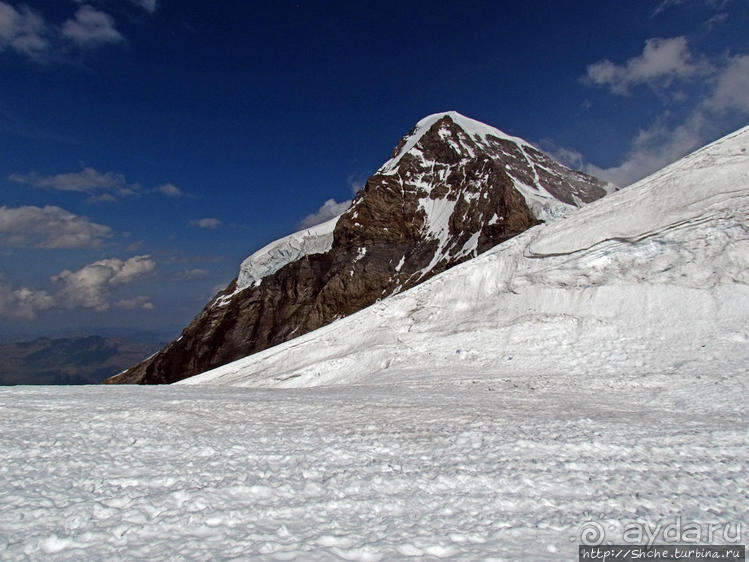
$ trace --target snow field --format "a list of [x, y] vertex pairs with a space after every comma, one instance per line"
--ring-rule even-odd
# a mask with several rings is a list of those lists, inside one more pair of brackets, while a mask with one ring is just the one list
[[0, 440], [4, 454], [0, 510], [0, 557], [4, 560], [246, 559], [269, 560], [380, 560], [413, 559], [574, 560], [582, 524], [590, 520], [602, 523], [614, 541], [626, 520], [662, 522], [678, 517], [703, 522], [747, 521], [749, 478], [745, 411], [747, 384], [716, 375], [603, 376], [592, 385], [564, 373], [518, 377], [475, 376], [414, 370], [402, 373], [400, 385], [358, 385], [283, 391], [208, 387], [136, 387], [20, 388], [0, 390]]

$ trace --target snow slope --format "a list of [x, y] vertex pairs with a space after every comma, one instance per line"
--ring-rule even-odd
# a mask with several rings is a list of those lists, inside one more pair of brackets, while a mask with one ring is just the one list
[[[749, 402], [749, 227], [749, 127], [724, 139], [624, 191], [590, 205], [559, 222], [542, 225], [477, 258], [334, 324], [226, 367], [167, 387], [0, 387], [0, 560], [464, 560], [545, 561], [576, 560], [579, 542], [627, 543], [634, 525], [656, 543], [739, 544], [749, 543], [749, 427], [745, 405]], [[692, 533], [674, 540], [672, 529], [691, 525]], [[220, 384], [308, 388], [239, 388]]]
[[627, 372], [634, 376], [656, 372], [697, 374], [715, 368], [727, 374], [743, 374], [749, 361], [749, 153], [749, 127], [719, 140], [627, 189], [592, 203], [562, 220], [534, 228], [476, 258], [402, 294], [387, 299], [349, 317], [289, 342], [186, 380], [181, 383], [271, 387], [307, 386], [401, 379], [401, 370], [416, 365], [466, 372], [505, 374], [570, 371], [582, 376]]

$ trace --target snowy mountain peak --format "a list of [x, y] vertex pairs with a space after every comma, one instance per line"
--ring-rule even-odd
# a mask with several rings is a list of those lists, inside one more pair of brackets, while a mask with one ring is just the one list
[[571, 209], [606, 194], [605, 184], [592, 177], [566, 168], [523, 141], [454, 112], [428, 116], [398, 143], [389, 162], [366, 181], [351, 205], [337, 220], [288, 236], [257, 251], [243, 263], [238, 279], [212, 300], [175, 341], [151, 359], [118, 376], [113, 382], [172, 382], [281, 343], [356, 312], [384, 298], [410, 288], [529, 229], [541, 221], [566, 214]]
[[519, 145], [532, 146], [521, 138], [511, 136], [495, 128], [465, 116], [455, 111], [448, 111], [427, 116], [420, 120], [414, 127], [401, 141], [396, 147], [390, 159], [379, 169], [377, 173], [394, 173], [401, 158], [415, 148], [422, 138], [435, 124], [440, 123], [440, 135], [445, 139], [447, 130], [447, 120], [458, 126], [462, 131], [476, 142], [486, 143], [489, 137], [510, 141]]
[[424, 118], [399, 142], [389, 160], [377, 171], [376, 175], [406, 177], [411, 181], [421, 184], [427, 194], [432, 188], [442, 185], [448, 176], [445, 167], [462, 167], [479, 159], [490, 159], [500, 164], [537, 219], [548, 220], [561, 217], [578, 207], [617, 189], [614, 185], [605, 183], [580, 172], [573, 171], [558, 163], [523, 139], [509, 135], [493, 127], [469, 118], [454, 111], [432, 114]]
[[[187, 380], [185, 384], [202, 384], [271, 387], [303, 387], [337, 384], [401, 384], [406, 379], [422, 386], [440, 380], [488, 380], [518, 384], [546, 375], [551, 381], [561, 377], [596, 387], [602, 392], [642, 385], [661, 393], [676, 375], [696, 381], [694, 395], [700, 395], [718, 379], [743, 384], [749, 359], [749, 126], [719, 140], [619, 192], [588, 205], [566, 218], [537, 226], [467, 262], [351, 316], [289, 342]], [[709, 373], [717, 374], [715, 380], [700, 382]], [[536, 382], [526, 392], [539, 390]], [[561, 388], [555, 399], [568, 393]]]
[[[449, 111], [425, 116], [401, 139], [390, 158], [373, 177], [395, 175], [407, 182], [418, 186], [418, 207], [426, 216], [423, 232], [428, 238], [439, 241], [442, 251], [450, 234], [450, 221], [461, 198], [473, 206], [486, 205], [486, 195], [480, 195], [481, 186], [490, 184], [485, 174], [475, 177], [476, 189], [466, 189], [469, 183], [468, 176], [460, 194], [449, 189], [451, 174], [462, 173], [477, 159], [501, 160], [504, 169], [536, 218], [546, 220], [564, 215], [577, 207], [610, 191], [614, 187], [582, 174], [565, 168], [536, 149], [526, 141], [454, 111]], [[326, 252], [332, 247], [334, 229], [338, 221], [338, 216], [320, 225], [291, 234], [260, 249], [243, 261], [235, 290], [217, 300], [216, 305], [225, 305], [233, 295], [271, 275], [283, 266], [307, 255]], [[480, 239], [473, 226], [472, 236], [462, 241], [458, 252], [463, 256], [475, 255]], [[501, 212], [483, 217], [492, 226], [508, 219]], [[443, 251], [436, 254], [433, 265], [446, 256]], [[353, 205], [352, 215], [356, 218], [360, 197]]]

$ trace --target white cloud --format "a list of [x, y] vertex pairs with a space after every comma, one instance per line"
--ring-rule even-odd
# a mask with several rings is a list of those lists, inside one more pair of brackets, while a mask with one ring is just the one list
[[604, 169], [591, 164], [587, 165], [584, 169], [590, 174], [613, 183], [619, 186], [624, 187], [664, 167], [705, 144], [706, 133], [706, 124], [704, 115], [700, 112], [696, 112], [689, 119], [679, 126], [671, 128], [660, 122], [645, 130], [641, 130], [632, 142], [630, 150], [625, 160], [619, 165]]
[[711, 108], [720, 111], [732, 109], [738, 110], [744, 113], [749, 113], [749, 55], [734, 56], [725, 68], [721, 71], [717, 77], [715, 88], [706, 103]]
[[366, 182], [366, 178], [359, 175], [350, 175], [347, 179], [347, 183], [353, 194], [355, 194], [363, 188]]
[[[118, 288], [133, 282], [154, 270], [156, 263], [147, 255], [133, 257], [124, 261], [114, 258], [100, 260], [73, 272], [66, 269], [50, 279], [59, 289], [54, 295], [42, 290], [34, 290], [24, 287], [12, 288], [0, 273], [0, 316], [33, 319], [38, 312], [55, 308], [83, 308], [104, 311], [110, 308], [111, 293]], [[139, 296], [115, 301], [114, 306], [126, 309], [133, 309], [137, 308], [149, 310], [154, 308], [148, 297]]]
[[133, 257], [125, 261], [115, 258], [111, 258], [97, 261], [74, 272], [66, 270], [51, 278], [52, 282], [58, 285], [60, 289], [55, 298], [56, 305], [68, 308], [88, 308], [100, 311], [107, 310], [110, 306], [109, 300], [111, 292], [114, 288], [130, 283], [155, 269], [156, 263], [147, 255]]
[[99, 46], [110, 43], [118, 43], [125, 40], [115, 27], [114, 20], [109, 14], [86, 5], [77, 10], [73, 18], [63, 23], [61, 32], [63, 37], [70, 40], [78, 46], [86, 48]]
[[665, 124], [667, 119], [662, 117], [649, 127], [641, 130], [631, 143], [628, 154], [621, 164], [607, 168], [601, 168], [592, 164], [585, 166], [587, 172], [621, 186], [626, 186], [673, 162], [730, 130], [726, 130], [720, 117], [724, 114], [730, 114], [726, 124], [735, 124], [742, 114], [749, 114], [749, 54], [732, 57], [722, 68], [715, 66], [715, 74], [709, 82], [710, 88], [703, 98], [695, 104], [687, 118], [679, 124], [669, 126]]
[[[677, 123], [666, 107], [658, 118], [642, 129], [632, 140], [627, 154], [620, 164], [605, 168], [590, 164], [582, 166], [588, 172], [623, 187], [652, 173], [711, 141], [746, 123], [743, 116], [749, 113], [749, 54], [740, 54], [733, 57], [695, 63], [684, 37], [670, 39], [649, 39], [643, 53], [618, 66], [607, 60], [588, 66], [587, 83], [608, 86], [613, 94], [628, 94], [630, 87], [639, 84], [666, 86], [677, 77], [683, 86], [690, 88], [690, 94], [672, 90], [669, 97], [660, 100], [680, 99], [682, 104], [691, 103], [681, 121]], [[681, 2], [675, 0], [663, 2], [659, 10]], [[725, 4], [716, 0], [708, 3], [711, 7], [720, 8]], [[576, 158], [577, 162], [584, 164], [582, 158]], [[576, 157], [574, 153], [561, 156]]]
[[195, 268], [191, 269], [185, 270], [176, 275], [178, 279], [188, 280], [209, 275], [210, 271], [200, 268]]
[[146, 296], [138, 296], [133, 298], [127, 299], [123, 299], [115, 302], [115, 307], [131, 310], [138, 308], [146, 310], [154, 310], [154, 305], [150, 302], [150, 298]]
[[[41, 175], [35, 172], [26, 174], [14, 173], [9, 176], [10, 181], [29, 185], [34, 187], [89, 194], [87, 202], [91, 203], [104, 202], [116, 202], [117, 198], [138, 195], [146, 192], [139, 183], [129, 183], [124, 175], [112, 172], [101, 172], [92, 167], [85, 167], [79, 172], [64, 173], [52, 175]], [[169, 182], [155, 187], [152, 192], [160, 193], [169, 197], [180, 197], [185, 194], [176, 186]]]
[[613, 93], [627, 96], [631, 87], [642, 84], [667, 86], [677, 79], [683, 79], [705, 73], [708, 69], [704, 63], [700, 64], [694, 63], [685, 37], [676, 37], [668, 39], [652, 38], [646, 41], [642, 54], [627, 61], [623, 65], [618, 65], [606, 59], [592, 64], [587, 67], [586, 79], [593, 84], [601, 86], [608, 86]]
[[131, 2], [139, 6], [144, 9], [150, 13], [154, 13], [156, 11], [158, 4], [157, 0], [131, 0]]
[[663, 0], [656, 8], [650, 17], [655, 17], [664, 11], [673, 6], [683, 4], [686, 0]]
[[191, 220], [188, 224], [189, 227], [193, 227], [205, 229], [216, 229], [222, 224], [220, 220], [212, 217], [208, 217], [206, 218]]
[[42, 17], [27, 6], [21, 6], [19, 10], [5, 2], [0, 1], [0, 52], [7, 48], [12, 49], [17, 52], [34, 58], [45, 52], [49, 48], [50, 44], [47, 38], [48, 33], [47, 26]]
[[38, 312], [52, 308], [54, 305], [54, 299], [46, 291], [36, 291], [23, 287], [13, 289], [0, 274], [0, 316], [14, 317], [28, 319], [33, 319]]
[[720, 13], [708, 19], [705, 23], [705, 27], [710, 31], [711, 31], [718, 26], [728, 21], [729, 17], [727, 13]]
[[337, 202], [332, 198], [325, 201], [318, 211], [305, 217], [299, 224], [299, 228], [308, 228], [324, 222], [333, 218], [343, 213], [351, 205], [351, 200], [346, 200], [341, 202]]
[[112, 235], [109, 227], [91, 222], [88, 218], [76, 215], [56, 206], [24, 206], [15, 208], [3, 206], [0, 209], [0, 246], [13, 247], [31, 246], [48, 249], [63, 248], [92, 247], [99, 246], [103, 239]]
[[538, 144], [542, 150], [551, 156], [556, 160], [569, 167], [576, 170], [582, 170], [586, 166], [583, 154], [573, 149], [560, 146], [557, 143], [550, 139], [541, 139]]
[[157, 186], [153, 190], [169, 197], [180, 197], [184, 194], [180, 189], [171, 183], [168, 183]]
[[[53, 60], [65, 61], [65, 53], [72, 46], [81, 49], [90, 49], [108, 44], [123, 43], [125, 39], [116, 28], [114, 19], [106, 12], [99, 10], [84, 2], [76, 0], [77, 4], [82, 4], [74, 14], [60, 25], [48, 23], [43, 14], [24, 5], [16, 8], [7, 2], [0, 0], [0, 52], [9, 49], [26, 56], [39, 63], [45, 63]], [[157, 0], [131, 0], [132, 3], [153, 14], [158, 6]]]
[[670, 8], [676, 6], [690, 3], [693, 4], [701, 4], [712, 9], [722, 9], [728, 5], [732, 0], [662, 0], [650, 17], [655, 17]]
[[80, 172], [66, 173], [47, 176], [43, 176], [33, 172], [26, 174], [13, 173], [8, 177], [12, 182], [27, 184], [35, 187], [55, 189], [62, 191], [80, 192], [92, 195], [102, 192], [115, 192], [121, 195], [129, 195], [134, 193], [134, 186], [129, 186], [123, 175], [110, 172], [103, 173], [91, 167], [85, 167]]

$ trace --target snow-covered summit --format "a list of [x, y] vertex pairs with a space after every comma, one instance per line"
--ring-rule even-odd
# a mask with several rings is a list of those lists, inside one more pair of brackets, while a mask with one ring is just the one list
[[281, 345], [183, 381], [188, 384], [283, 387], [383, 381], [434, 372], [500, 376], [561, 373], [594, 379], [604, 374], [632, 378], [657, 373], [744, 375], [749, 359], [749, 132], [748, 126], [696, 152], [620, 192], [592, 204], [562, 220], [538, 226], [403, 293], [388, 298], [353, 315]]
[[[437, 132], [443, 140], [462, 152], [464, 159], [475, 157], [478, 151], [496, 152], [498, 142], [510, 143], [519, 149], [526, 160], [531, 166], [543, 167], [544, 171], [559, 174], [561, 166], [555, 162], [540, 164], [534, 160], [545, 156], [524, 139], [510, 135], [496, 128], [453, 111], [447, 111], [426, 116], [401, 140], [390, 159], [376, 173], [387, 175], [398, 173], [398, 167], [405, 154], [424, 156], [418, 145], [433, 126], [442, 121], [446, 124]], [[256, 251], [241, 263], [235, 291], [218, 299], [217, 304], [226, 304], [232, 296], [250, 286], [259, 284], [264, 277], [272, 274], [285, 265], [308, 255], [327, 252], [332, 246], [334, 230], [339, 216], [321, 224], [301, 230], [276, 240]], [[545, 220], [561, 216], [586, 201], [576, 196], [569, 199], [555, 195], [544, 188], [544, 183], [536, 171], [531, 184], [523, 173], [512, 174], [513, 166], [507, 163], [505, 168], [512, 177], [515, 187], [522, 195], [537, 217]], [[446, 215], [435, 222], [448, 220], [455, 204], [454, 198], [452, 203], [430, 196], [430, 205], [423, 205], [427, 215]], [[444, 229], [430, 221], [426, 229], [436, 236], [444, 235]], [[445, 118], [458, 129], [457, 143], [450, 130]], [[601, 183], [600, 187], [607, 193], [614, 190], [616, 186]], [[508, 144], [501, 149], [506, 153]], [[502, 220], [496, 215], [493, 220]], [[443, 207], [450, 207], [447, 212]]]
[[381, 299], [414, 286], [521, 233], [539, 222], [565, 213], [606, 194], [604, 182], [580, 172], [571, 171], [523, 141], [453, 112], [426, 117], [395, 146], [393, 163], [370, 177], [351, 205], [336, 221], [286, 237], [260, 250], [244, 261], [238, 279], [209, 303], [183, 331], [180, 338], [149, 359], [109, 380], [122, 383], [170, 383], [274, 346], [356, 312]]
[[[481, 156], [491, 158], [500, 163], [513, 183], [513, 187], [521, 194], [536, 217], [542, 220], [555, 219], [564, 216], [578, 207], [617, 189], [613, 184], [602, 182], [583, 173], [571, 170], [555, 161], [526, 141], [454, 111], [450, 111], [427, 116], [418, 122], [396, 147], [390, 159], [382, 165], [376, 174], [400, 176], [416, 163], [422, 171], [422, 178], [412, 178], [420, 182], [430, 190], [438, 185], [433, 179], [434, 171], [447, 162], [453, 167], [463, 165]], [[450, 151], [440, 150], [435, 152], [435, 132], [440, 142], [448, 146]]]
[[[310, 228], [304, 229], [272, 242], [255, 252], [243, 261], [240, 267], [235, 294], [250, 286], [258, 284], [265, 277], [272, 274], [283, 266], [307, 255], [326, 252], [332, 247], [334, 230], [339, 217], [335, 218]], [[426, 116], [417, 123], [409, 134], [402, 139], [391, 158], [377, 172], [383, 174], [395, 174], [401, 160], [407, 153], [420, 154], [417, 145], [431, 128], [446, 117], [474, 142], [482, 148], [491, 150], [492, 142], [505, 141], [514, 144], [522, 150], [525, 158], [530, 162], [538, 151], [524, 139], [507, 134], [496, 128], [453, 111], [447, 111]], [[522, 179], [513, 178], [516, 187], [535, 211], [538, 217], [544, 219], [562, 215], [583, 201], [576, 201], [574, 205], [567, 204], [538, 185], [540, 179], [536, 173], [533, 186], [529, 187]], [[475, 146], [468, 145], [466, 155], [476, 156]], [[445, 140], [451, 135], [445, 126], [439, 133]], [[600, 184], [607, 193], [615, 188], [610, 184]], [[218, 303], [225, 304], [231, 295], [221, 297]], [[430, 223], [427, 228], [438, 233], [439, 228]]]
[[426, 132], [439, 121], [447, 117], [475, 140], [486, 143], [489, 136], [509, 141], [519, 145], [531, 147], [529, 143], [521, 138], [512, 136], [481, 122], [467, 117], [455, 111], [448, 111], [429, 115], [420, 120], [401, 142], [390, 159], [382, 165], [378, 172], [385, 174], [394, 172], [400, 159], [414, 148]]

